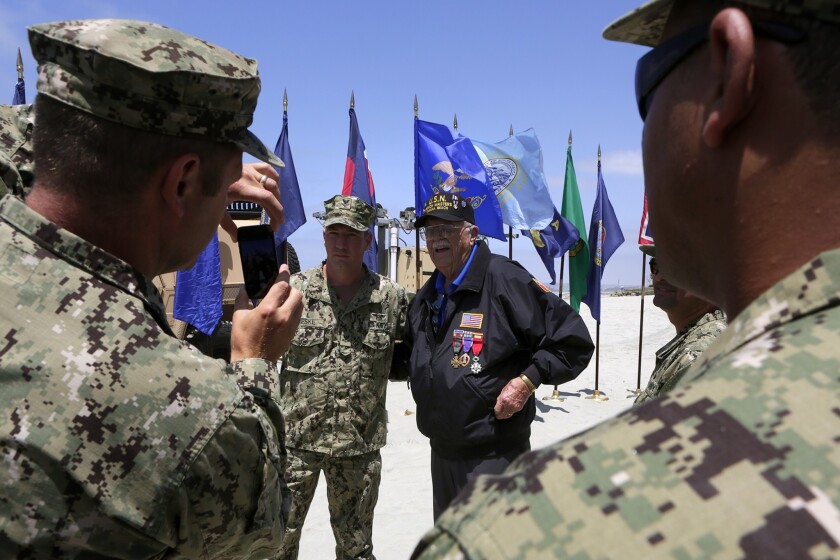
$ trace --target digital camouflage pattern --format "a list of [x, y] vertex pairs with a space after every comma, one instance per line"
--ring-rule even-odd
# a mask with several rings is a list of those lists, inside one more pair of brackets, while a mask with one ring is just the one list
[[109, 121], [155, 133], [234, 144], [253, 156], [277, 166], [283, 166], [282, 161], [247, 129], [252, 122], [260, 87], [256, 62], [208, 42], [157, 24], [132, 20], [99, 19], [55, 22], [28, 27], [29, 40], [39, 73], [37, 84], [37, 92]]
[[291, 276], [291, 285], [303, 293], [304, 311], [295, 337], [283, 360], [281, 406], [286, 422], [286, 439], [289, 447], [340, 456], [352, 456], [380, 449], [386, 442], [386, 415], [385, 400], [395, 341], [401, 338], [405, 324], [408, 302], [404, 288], [366, 269], [367, 275], [351, 302], [345, 307], [326, 282], [321, 265]]
[[[605, 39], [648, 46], [657, 46], [661, 40], [663, 32], [675, 0], [652, 0], [615, 21], [604, 30], [603, 35]], [[731, 0], [733, 5], [742, 5], [772, 11], [790, 16], [810, 18], [832, 23], [840, 23], [840, 0]]]
[[325, 210], [324, 227], [336, 224], [340, 224], [345, 225], [359, 231], [369, 231], [375, 217], [375, 209], [357, 197], [351, 196], [336, 195], [336, 196], [324, 202]]
[[276, 367], [262, 360], [244, 360], [226, 370], [223, 361], [211, 360], [171, 334], [162, 300], [151, 281], [126, 263], [49, 222], [9, 194], [0, 203], [0, 401], [0, 556], [20, 558], [79, 558], [84, 557], [167, 558], [266, 557], [279, 546], [290, 501], [284, 478], [283, 420], [274, 399], [279, 399]]
[[670, 341], [656, 352], [656, 365], [644, 391], [637, 396], [634, 404], [639, 404], [653, 399], [672, 390], [701, 353], [726, 329], [726, 318], [722, 311], [716, 310], [705, 314], [689, 324]]
[[372, 558], [372, 526], [381, 470], [379, 450], [386, 442], [387, 427], [386, 392], [396, 341], [401, 338], [405, 325], [408, 302], [406, 293], [401, 286], [365, 268], [366, 275], [352, 300], [345, 306], [325, 279], [322, 265], [291, 276], [291, 286], [302, 292], [304, 308], [296, 335], [283, 360], [281, 407], [286, 421], [290, 463], [286, 477], [294, 496], [286, 534], [278, 559], [296, 559], [301, 529], [318, 480], [317, 471], [323, 470], [327, 482], [331, 513], [330, 520], [336, 539], [336, 558]]
[[34, 114], [32, 110], [32, 105], [0, 105], [0, 197], [10, 192], [21, 198], [28, 194], [34, 181], [34, 164], [31, 139], [34, 122]]
[[771, 288], [740, 313], [670, 394], [637, 407], [582, 434], [539, 451], [526, 454], [501, 475], [481, 477], [458, 498], [421, 542], [412, 558], [425, 559], [603, 558], [619, 556], [626, 558], [835, 558], [840, 556], [840, 350], [840, 248], [821, 255]]
[[[382, 469], [380, 451], [346, 457], [332, 457], [326, 454], [295, 450], [290, 454], [286, 480], [294, 498], [282, 547], [276, 558], [280, 560], [292, 560], [298, 558], [302, 524], [314, 496], [321, 471], [327, 480], [335, 483], [339, 491], [329, 493], [328, 505], [333, 532], [336, 538], [335, 559], [373, 559], [372, 535], [374, 511], [377, 502]], [[322, 543], [323, 557], [328, 557], [326, 542]]]

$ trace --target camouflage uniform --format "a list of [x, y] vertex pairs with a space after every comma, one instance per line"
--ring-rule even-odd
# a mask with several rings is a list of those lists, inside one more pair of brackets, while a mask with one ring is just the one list
[[685, 327], [670, 341], [656, 352], [656, 366], [645, 389], [636, 399], [634, 404], [638, 404], [648, 401], [672, 390], [701, 353], [726, 329], [726, 318], [722, 311], [716, 310], [703, 315]]
[[463, 493], [419, 545], [412, 558], [603, 558], [619, 556], [629, 558], [828, 558], [840, 555], [840, 423], [838, 419], [840, 353], [837, 344], [840, 321], [840, 249], [825, 253], [769, 290], [736, 317], [673, 391], [578, 436], [522, 457], [502, 475], [482, 477]]
[[[322, 469], [327, 482], [330, 516], [336, 541], [336, 558], [372, 558], [372, 526], [381, 472], [380, 449], [385, 445], [387, 429], [386, 390], [396, 340], [404, 330], [408, 301], [404, 288], [369, 270], [349, 305], [343, 305], [325, 278], [322, 265], [293, 275], [291, 285], [303, 293], [304, 309], [299, 328], [292, 344], [283, 361], [281, 406], [286, 422], [290, 467], [287, 473], [287, 482], [293, 493], [293, 503], [280, 558], [297, 558], [301, 530]], [[351, 226], [356, 221], [344, 219], [328, 206], [326, 224], [339, 223]], [[373, 213], [364, 222], [371, 224]]]
[[34, 115], [32, 111], [32, 105], [0, 105], [0, 197], [9, 192], [21, 197], [25, 196], [31, 187], [34, 180], [34, 165], [32, 153], [31, 138], [34, 121]]
[[[820, 254], [750, 303], [692, 366], [674, 390], [579, 435], [520, 458], [503, 475], [481, 477], [462, 493], [415, 550], [414, 559], [565, 558], [837, 558], [840, 554], [840, 363], [840, 252], [839, 248]], [[655, 45], [672, 2], [654, 0], [617, 22], [604, 33], [609, 38]], [[840, 0], [740, 0], [746, 4], [840, 23]]]
[[[123, 557], [127, 558], [264, 557], [279, 546], [291, 497], [283, 479], [284, 452], [276, 365], [260, 359], [241, 360], [228, 368], [175, 338], [168, 326], [162, 299], [150, 280], [129, 264], [51, 222], [9, 194], [0, 201], [0, 405], [0, 554], [21, 558]], [[260, 88], [255, 63], [211, 44], [153, 24], [120, 20], [93, 20], [40, 25], [29, 29], [33, 53], [39, 64], [38, 92], [77, 109], [130, 127], [162, 134], [199, 137], [236, 145], [265, 160], [276, 162], [247, 130]]]

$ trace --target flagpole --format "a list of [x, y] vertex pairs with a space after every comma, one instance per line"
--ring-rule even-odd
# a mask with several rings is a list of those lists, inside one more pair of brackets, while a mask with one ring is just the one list
[[[415, 268], [415, 293], [419, 292], [421, 285], [420, 281], [421, 275], [421, 257], [420, 238], [419, 229], [415, 226], [415, 247], [416, 251]], [[415, 93], [414, 100], [414, 118], [416, 122], [419, 117], [419, 108], [417, 96]], [[418, 208], [415, 211], [415, 217], [417, 211], [422, 210]], [[416, 217], [415, 219], [415, 225], [416, 223]]]
[[[608, 397], [600, 394], [599, 387], [599, 355], [600, 345], [599, 341], [600, 337], [600, 318], [596, 322], [596, 335], [595, 354], [596, 360], [595, 383], [594, 394], [585, 399], [601, 402], [608, 400]], [[600, 179], [601, 155], [601, 148], [599, 143], [597, 157], [599, 176]], [[600, 292], [597, 296], [600, 302]]]
[[[542, 398], [543, 401], [554, 401], [561, 402], [565, 401], [565, 398], [560, 396], [558, 385], [554, 385], [553, 389], [551, 394]], [[560, 254], [560, 261], [561, 265], [560, 269], [559, 290], [559, 296], [562, 301], [563, 280], [564, 260], [565, 254]]]
[[596, 340], [595, 351], [596, 363], [595, 382], [595, 386], [593, 395], [584, 398], [591, 400], [602, 402], [609, 400], [606, 396], [600, 394], [599, 389], [599, 350], [600, 346], [599, 342], [600, 334], [600, 320], [596, 324]]
[[[558, 287], [558, 291], [560, 299], [563, 300], [563, 285], [565, 261], [565, 253], [560, 255], [560, 270]], [[554, 401], [561, 402], [565, 401], [565, 398], [560, 396], [558, 385], [554, 385], [551, 395], [542, 398], [543, 401]], [[572, 146], [572, 131], [570, 130], [568, 141], [568, 145]]]
[[635, 398], [640, 394], [642, 353], [643, 329], [644, 307], [645, 299], [646, 258], [646, 254], [642, 253], [642, 267], [641, 294], [640, 317], [639, 338], [638, 359], [637, 382], [636, 389], [626, 398]]
[[[509, 255], [509, 259], [513, 260], [513, 230], [510, 225], [508, 228], [508, 241]], [[513, 129], [511, 123], [509, 130], [509, 137], [513, 137]]]

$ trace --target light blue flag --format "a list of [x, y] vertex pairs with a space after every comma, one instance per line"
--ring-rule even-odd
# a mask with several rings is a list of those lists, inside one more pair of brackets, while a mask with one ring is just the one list
[[456, 193], [467, 199], [474, 209], [476, 223], [481, 234], [501, 240], [506, 240], [498, 200], [494, 195], [488, 181], [486, 171], [471, 141], [457, 132], [444, 125], [415, 119], [415, 207], [417, 211], [417, 218], [421, 216], [426, 200], [435, 194]]
[[515, 229], [526, 230], [542, 230], [551, 223], [554, 209], [544, 172], [541, 146], [533, 129], [528, 129], [493, 144], [471, 139], [473, 144], [483, 163], [489, 180], [500, 205], [503, 223]]

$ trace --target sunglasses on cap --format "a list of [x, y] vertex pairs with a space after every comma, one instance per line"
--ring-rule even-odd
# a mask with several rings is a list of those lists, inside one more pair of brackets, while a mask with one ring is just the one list
[[[649, 109], [654, 90], [675, 68], [682, 61], [697, 48], [709, 39], [709, 24], [706, 23], [683, 32], [662, 43], [640, 58], [637, 64], [635, 76], [635, 93], [640, 116], [644, 122]], [[751, 21], [754, 35], [763, 37], [787, 44], [795, 44], [802, 41], [806, 36], [805, 31], [781, 23], [760, 21]]]

